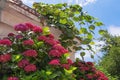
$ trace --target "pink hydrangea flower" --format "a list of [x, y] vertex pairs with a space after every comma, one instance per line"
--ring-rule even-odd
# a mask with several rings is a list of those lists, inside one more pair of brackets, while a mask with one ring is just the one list
[[0, 55], [0, 62], [4, 63], [10, 61], [11, 60], [11, 56], [8, 52], [7, 54]]
[[50, 50], [49, 55], [53, 57], [60, 57], [62, 54], [57, 50]]
[[37, 70], [36, 66], [33, 64], [28, 64], [30, 65], [25, 66], [24, 70], [27, 72], [33, 72]]
[[17, 77], [8, 77], [8, 79], [6, 80], [19, 80], [19, 78]]
[[61, 53], [68, 53], [68, 50], [67, 50], [63, 47], [61, 45], [57, 44], [58, 45], [55, 45], [51, 48], [59, 50]]
[[28, 65], [30, 64], [28, 60], [24, 59], [20, 60], [18, 63], [18, 67], [23, 68]]
[[89, 79], [93, 79], [94, 76], [90, 74], [88, 74], [85, 76]]
[[60, 63], [59, 59], [54, 59], [50, 61], [49, 64], [52, 65], [56, 65], [54, 66], [59, 65], [60, 65]]
[[42, 28], [37, 26], [33, 28], [33, 32], [37, 33], [41, 33], [42, 32]]
[[19, 24], [17, 25], [13, 28], [17, 31], [22, 31], [23, 32], [29, 30], [29, 27], [24, 24]]
[[47, 39], [47, 37], [45, 36], [39, 36], [38, 39], [40, 41], [46, 41]]
[[31, 40], [25, 40], [23, 41], [23, 45], [28, 45], [32, 46], [34, 43], [34, 41], [30, 39]]
[[95, 65], [91, 62], [86, 62], [86, 64], [90, 66], [94, 66]]
[[48, 39], [44, 42], [52, 46], [58, 44], [56, 40], [52, 39]]
[[54, 39], [54, 35], [52, 34], [50, 34], [49, 33], [48, 38], [53, 39]]
[[27, 51], [23, 52], [24, 56], [33, 57], [35, 57], [39, 54], [35, 51], [37, 50], [33, 50], [31, 49], [29, 50], [25, 50]]
[[31, 30], [35, 27], [32, 23], [28, 22], [24, 24], [29, 27]]
[[4, 40], [0, 40], [0, 45], [2, 45], [11, 46], [12, 44], [12, 42], [8, 39], [2, 39]]
[[9, 32], [8, 37], [14, 37], [16, 35], [14, 33], [10, 33]]
[[73, 63], [74, 62], [70, 59], [67, 59], [68, 64], [72, 65]]
[[18, 39], [22, 39], [24, 37], [21, 35], [16, 35], [17, 40]]
[[62, 64], [61, 66], [66, 69], [69, 70], [70, 69], [70, 65], [68, 64]]

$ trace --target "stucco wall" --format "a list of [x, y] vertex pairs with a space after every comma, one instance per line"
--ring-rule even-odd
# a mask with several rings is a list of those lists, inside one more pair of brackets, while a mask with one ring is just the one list
[[6, 37], [7, 34], [11, 32], [14, 32], [14, 29], [10, 26], [6, 24], [0, 22], [0, 38]]
[[[0, 38], [2, 38], [6, 36], [7, 36], [7, 34], [11, 32], [15, 33], [14, 28], [13, 29], [14, 25], [21, 23], [30, 22], [36, 25], [37, 25], [41, 26], [40, 21], [37, 16], [34, 15], [30, 13], [19, 7], [15, 5], [10, 3], [6, 3], [5, 7], [0, 12], [1, 13], [0, 16], [1, 20], [0, 18]], [[61, 30], [60, 32], [59, 30], [54, 28], [55, 27], [50, 27], [50, 32], [54, 34], [56, 39], [58, 39], [60, 34], [61, 34]], [[71, 53], [71, 59], [74, 59], [74, 53]]]

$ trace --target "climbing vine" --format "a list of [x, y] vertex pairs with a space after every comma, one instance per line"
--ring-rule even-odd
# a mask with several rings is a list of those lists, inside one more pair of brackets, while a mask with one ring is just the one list
[[[91, 46], [90, 45], [95, 43], [93, 42], [94, 36], [94, 29], [95, 31], [96, 27], [104, 25], [103, 24], [103, 23], [98, 21], [98, 19], [97, 19], [92, 16], [91, 16], [82, 10], [82, 7], [78, 5], [69, 5], [65, 3], [63, 4], [52, 4], [38, 3], [34, 3], [33, 6], [34, 10], [35, 8], [37, 12], [41, 14], [40, 15], [39, 17], [42, 23], [45, 21], [46, 21], [47, 25], [47, 26], [52, 27], [54, 27], [60, 30], [63, 33], [58, 37], [60, 37], [59, 39], [61, 43], [64, 47], [69, 49], [70, 51], [72, 46], [72, 51], [73, 49], [76, 50], [82, 50], [80, 49], [86, 50], [81, 45], [87, 45], [87, 48], [86, 49], [91, 50], [92, 50]], [[102, 34], [104, 33], [104, 30], [99, 30], [99, 33]], [[80, 42], [81, 46], [80, 44], [79, 46], [75, 46]], [[82, 56], [85, 54], [80, 55]], [[45, 26], [46, 26], [46, 25], [42, 24]], [[77, 39], [78, 41], [75, 40]], [[84, 53], [83, 51], [82, 53]]]

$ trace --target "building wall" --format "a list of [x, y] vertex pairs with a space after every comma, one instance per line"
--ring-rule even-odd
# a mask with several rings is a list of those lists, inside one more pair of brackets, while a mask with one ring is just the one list
[[0, 23], [0, 38], [1, 38], [5, 37], [8, 33], [13, 32], [14, 32], [14, 29], [9, 25], [5, 24], [1, 22]]
[[[40, 21], [36, 15], [32, 14], [20, 7], [15, 4], [8, 2], [7, 1], [3, 8], [2, 9], [0, 5], [0, 38], [2, 38], [6, 36], [7, 36], [7, 34], [11, 32], [15, 33], [14, 28], [13, 29], [14, 25], [21, 23], [30, 22], [36, 25], [42, 26], [42, 23], [41, 25]], [[60, 32], [59, 30], [54, 28], [55, 27], [50, 27], [51, 34], [52, 32], [54, 34], [56, 39], [58, 39], [60, 34], [61, 34], [61, 30]], [[72, 53], [71, 56], [72, 59], [74, 59], [74, 53]], [[3, 1], [5, 0], [1, 0]]]
[[[1, 11], [1, 13], [0, 18], [1, 16], [0, 24], [0, 30], [1, 28], [0, 32], [3, 32], [3, 29], [5, 32], [0, 34], [3, 35], [7, 35], [7, 33], [8, 33], [12, 30], [13, 32], [13, 30], [9, 28], [15, 27], [13, 26], [20, 23], [30, 22], [36, 25], [41, 26], [43, 25], [40, 23], [40, 21], [37, 16], [36, 16], [32, 14], [27, 11], [26, 11], [18, 6], [14, 5], [16, 4], [6, 3], [6, 5]], [[52, 27], [50, 29], [51, 33], [55, 34], [55, 36], [58, 40], [59, 34], [60, 36], [61, 31], [59, 31], [59, 30]], [[1, 26], [3, 24], [7, 26], [3, 28], [3, 26]], [[5, 31], [7, 29], [8, 29], [10, 30]]]

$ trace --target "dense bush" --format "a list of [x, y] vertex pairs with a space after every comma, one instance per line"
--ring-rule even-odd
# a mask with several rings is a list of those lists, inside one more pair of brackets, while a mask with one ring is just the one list
[[109, 73], [108, 72], [105, 68], [99, 65], [96, 65], [96, 68], [101, 71], [107, 76], [109, 80], [119, 80], [118, 77], [119, 76], [114, 76]]
[[92, 62], [87, 62], [81, 61], [77, 59], [76, 62], [72, 62], [69, 58], [69, 54], [68, 50], [63, 47], [62, 46], [59, 41], [55, 40], [53, 35], [51, 33], [50, 35], [49, 29], [48, 27], [44, 27], [42, 28], [39, 26], [34, 25], [30, 23], [26, 23], [22, 24], [19, 24], [14, 27], [14, 28], [17, 32], [17, 34], [11, 33], [8, 34], [8, 37], [6, 37], [0, 40], [0, 79], [5, 80], [108, 80], [108, 79], [102, 72], [97, 70]]
[[103, 45], [102, 46], [101, 52], [105, 53], [104, 54], [102, 58], [99, 62], [98, 64], [103, 67], [104, 67], [104, 68], [112, 77], [117, 76], [118, 78], [118, 80], [120, 80], [120, 67], [119, 69], [120, 65], [120, 62], [119, 64], [120, 60], [120, 36], [114, 36], [110, 34], [107, 32], [107, 33], [103, 35], [100, 39], [100, 40], [104, 41], [105, 44]]

